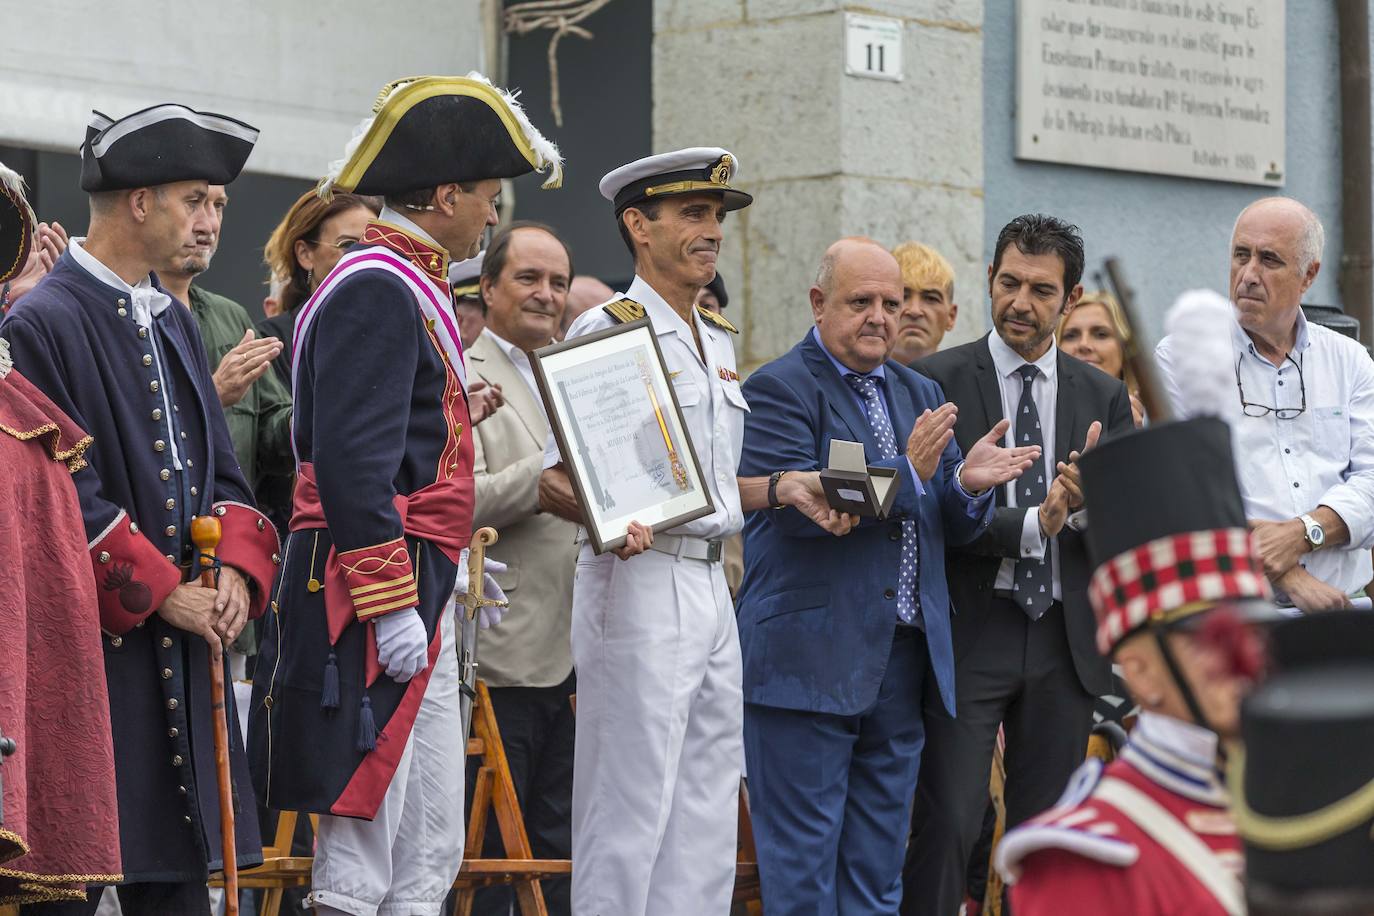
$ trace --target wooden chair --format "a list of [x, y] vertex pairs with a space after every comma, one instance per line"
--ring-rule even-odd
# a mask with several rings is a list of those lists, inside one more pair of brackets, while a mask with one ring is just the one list
[[[513, 885], [521, 916], [548, 916], [540, 882], [540, 878], [571, 875], [571, 860], [537, 860], [533, 856], [487, 686], [478, 679], [473, 707], [473, 735], [467, 746], [468, 759], [481, 758], [469, 819], [463, 864], [453, 888], [457, 891], [452, 916], [469, 916], [476, 889], [496, 885]], [[484, 858], [483, 847], [489, 814], [495, 816], [506, 858]]]
[[[262, 847], [264, 861], [261, 865], [239, 871], [239, 888], [266, 889], [259, 916], [279, 916], [285, 888], [309, 887], [313, 860], [311, 856], [292, 856], [291, 849], [298, 817], [296, 811], [280, 811], [272, 845]], [[222, 873], [211, 874], [209, 883], [211, 887], [223, 887]], [[318, 826], [318, 816], [311, 815], [312, 828]]]
[[749, 916], [762, 916], [763, 912], [760, 881], [755, 843], [753, 834], [747, 787], [742, 779], [738, 805], [738, 848], [735, 885], [733, 899], [736, 904], [744, 904]]

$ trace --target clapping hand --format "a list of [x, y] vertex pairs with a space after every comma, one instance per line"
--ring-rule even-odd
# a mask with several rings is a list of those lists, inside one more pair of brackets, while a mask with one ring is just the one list
[[1039, 446], [1004, 447], [999, 445], [1010, 426], [1009, 420], [1003, 419], [973, 445], [965, 455], [961, 478], [962, 486], [971, 493], [979, 493], [1017, 478], [1036, 461], [1040, 459], [1041, 451]]
[[468, 387], [469, 411], [472, 424], [477, 425], [490, 416], [505, 403], [502, 390], [500, 384], [490, 384], [477, 378]]
[[1063, 479], [1062, 487], [1066, 492], [1068, 512], [1076, 512], [1084, 506], [1084, 500], [1080, 473], [1077, 463], [1082, 454], [1096, 445], [1099, 439], [1102, 427], [1100, 421], [1093, 421], [1089, 428], [1082, 451], [1071, 451], [1067, 461], [1059, 461], [1056, 466], [1057, 474], [1056, 483]]
[[952, 403], [946, 403], [933, 410], [925, 410], [918, 419], [907, 441], [906, 454], [918, 477], [923, 481], [930, 481], [939, 465], [945, 448], [953, 437], [958, 408]]

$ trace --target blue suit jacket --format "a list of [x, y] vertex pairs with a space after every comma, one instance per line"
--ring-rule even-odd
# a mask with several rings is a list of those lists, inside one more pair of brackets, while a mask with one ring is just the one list
[[[919, 592], [931, 662], [945, 707], [954, 715], [954, 680], [949, 597], [945, 575], [945, 540], [962, 545], [979, 536], [992, 521], [994, 506], [988, 494], [972, 500], [955, 484], [954, 475], [963, 454], [952, 439], [922, 496], [905, 454], [884, 461], [862, 406], [809, 331], [802, 341], [785, 355], [754, 372], [743, 386], [751, 411], [746, 421], [740, 476], [765, 476], [776, 470], [818, 470], [827, 463], [831, 438], [862, 442], [869, 465], [898, 468], [900, 485], [887, 519], [866, 518], [848, 535], [836, 539], [793, 508], [751, 512], [745, 522], [745, 571], [737, 602], [746, 702], [776, 707], [842, 715], [855, 715], [873, 704], [885, 673], [896, 622], [896, 589], [901, 546], [901, 520], [916, 519], [920, 554]], [[900, 449], [921, 412], [945, 403], [939, 385], [891, 360], [885, 364], [885, 400]]]

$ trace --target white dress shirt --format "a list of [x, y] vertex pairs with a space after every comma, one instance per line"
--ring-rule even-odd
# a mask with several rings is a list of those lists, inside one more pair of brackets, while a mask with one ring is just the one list
[[[1238, 368], [1245, 401], [1271, 407], [1302, 407], [1304, 388], [1307, 408], [1294, 419], [1278, 419], [1273, 411], [1261, 417], [1245, 416], [1237, 390], [1223, 419], [1229, 423], [1246, 517], [1255, 520], [1290, 520], [1324, 505], [1336, 512], [1350, 529], [1350, 544], [1304, 555], [1300, 561], [1314, 577], [1350, 595], [1360, 591], [1374, 576], [1370, 550], [1374, 545], [1374, 362], [1358, 342], [1319, 325], [1311, 325], [1299, 312], [1295, 348], [1278, 368], [1259, 353], [1232, 313], [1232, 357]], [[1183, 414], [1179, 389], [1173, 377], [1174, 341], [1167, 336], [1156, 349], [1156, 359], [1176, 410]]]
[[547, 412], [534, 375], [531, 362], [528, 354], [517, 346], [498, 335], [488, 326], [483, 329], [482, 334], [488, 336], [507, 357], [528, 387], [536, 405], [547, 422]]
[[[1049, 348], [1034, 364], [1040, 371], [1032, 383], [1032, 398], [1039, 416], [1042, 438], [1042, 457], [1039, 470], [1044, 473], [1046, 482], [1053, 481], [1056, 458], [1054, 454], [1058, 381], [1057, 374], [1058, 347], [1052, 337]], [[997, 372], [1002, 402], [1003, 416], [1013, 421], [1007, 432], [1004, 444], [1008, 449], [1019, 445], [1015, 440], [1017, 409], [1022, 395], [1023, 381], [1018, 371], [1027, 361], [1012, 349], [994, 332], [988, 336], [989, 349]], [[1019, 556], [1026, 558], [1043, 557], [1049, 542], [1041, 533], [1037, 506], [1028, 508], [1024, 518]], [[1000, 565], [994, 589], [1010, 591], [1013, 585], [1016, 559], [1005, 558]], [[1051, 550], [1051, 559], [1053, 600], [1063, 600], [1058, 552]], [[1018, 509], [1016, 481], [1006, 483], [1006, 506]], [[1032, 467], [1024, 473], [1035, 473], [1038, 468]]]

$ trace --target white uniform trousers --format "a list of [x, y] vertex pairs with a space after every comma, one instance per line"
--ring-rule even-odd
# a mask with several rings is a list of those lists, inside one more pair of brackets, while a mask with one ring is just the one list
[[735, 619], [722, 565], [649, 551], [623, 562], [609, 552], [597, 558], [585, 544], [577, 562], [570, 642], [578, 679], [572, 819], [572, 909], [575, 916], [724, 916], [729, 912], [735, 875], [738, 797], [742, 758], [742, 667]]
[[464, 797], [465, 743], [460, 720], [460, 681], [454, 608], [451, 603], [441, 621], [442, 643], [432, 676], [396, 772], [373, 821], [325, 815], [320, 816], [309, 904], [319, 904], [358, 916], [436, 916], [461, 866], [465, 838]]

